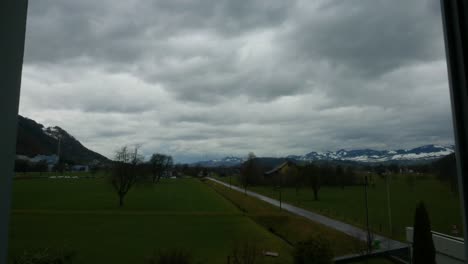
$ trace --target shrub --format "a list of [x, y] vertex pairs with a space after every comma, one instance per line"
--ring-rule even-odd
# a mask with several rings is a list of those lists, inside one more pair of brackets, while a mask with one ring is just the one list
[[259, 255], [259, 251], [254, 243], [244, 242], [244, 243], [236, 245], [231, 254], [232, 262], [230, 263], [237, 264], [252, 264], [256, 263], [256, 260]]
[[147, 263], [150, 264], [187, 264], [191, 263], [191, 255], [187, 252], [181, 249], [171, 249], [169, 250], [161, 251], [157, 254], [155, 254], [149, 258]]
[[72, 263], [75, 256], [74, 252], [67, 250], [53, 250], [46, 248], [40, 249], [29, 251], [24, 251], [21, 255], [14, 257], [13, 263], [16, 264], [67, 264]]
[[330, 243], [324, 238], [318, 235], [317, 237], [309, 239], [305, 241], [299, 242], [295, 247], [293, 255], [295, 264], [331, 264], [333, 261], [333, 253], [331, 249]]

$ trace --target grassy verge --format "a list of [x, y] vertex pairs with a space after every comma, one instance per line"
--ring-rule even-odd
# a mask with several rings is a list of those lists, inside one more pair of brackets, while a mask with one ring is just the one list
[[[401, 241], [405, 241], [405, 227], [413, 225], [415, 207], [419, 201], [424, 201], [428, 209], [433, 230], [452, 235], [453, 224], [459, 228], [459, 234], [462, 234], [462, 222], [458, 196], [450, 191], [449, 186], [443, 184], [432, 177], [419, 177], [415, 175], [411, 182], [408, 175], [393, 176], [389, 186], [392, 229], [390, 229], [388, 213], [386, 185], [385, 181], [375, 176], [375, 186], [368, 188], [369, 206], [369, 214], [370, 224], [373, 231]], [[319, 201], [314, 201], [312, 189], [305, 187], [296, 192], [295, 188], [282, 188], [282, 194], [283, 201], [359, 227], [363, 228], [365, 223], [364, 190], [362, 186], [352, 186], [343, 188], [323, 186], [319, 192]], [[248, 189], [278, 200], [279, 192], [270, 186], [250, 186]], [[227, 178], [217, 178], [227, 183]], [[233, 180], [233, 184], [237, 184], [237, 181]]]
[[359, 252], [364, 247], [363, 243], [345, 234], [298, 216], [293, 215], [269, 204], [252, 197], [248, 196], [217, 183], [210, 181], [206, 181], [206, 183], [234, 204], [248, 216], [271, 232], [293, 245], [300, 241], [306, 240], [311, 237], [320, 236], [324, 237], [331, 242], [334, 255], [337, 256]]

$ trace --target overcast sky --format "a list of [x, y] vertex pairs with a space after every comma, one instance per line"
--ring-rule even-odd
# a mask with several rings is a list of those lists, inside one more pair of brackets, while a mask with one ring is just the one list
[[454, 144], [439, 0], [347, 0], [263, 0], [162, 0], [116, 0], [34, 0], [29, 3], [20, 113], [45, 125], [57, 125], [65, 129], [89, 148], [110, 157], [120, 145], [142, 144], [143, 153], [161, 152], [171, 154], [180, 162], [231, 155], [244, 156], [251, 150], [260, 156], [277, 156], [318, 151], [357, 148], [391, 149], [415, 147], [426, 144]]

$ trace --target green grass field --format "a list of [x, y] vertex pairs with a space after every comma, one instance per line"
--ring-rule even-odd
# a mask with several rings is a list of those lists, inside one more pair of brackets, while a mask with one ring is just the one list
[[310, 221], [302, 217], [291, 214], [274, 206], [260, 200], [231, 189], [220, 184], [210, 181], [205, 182], [237, 206], [256, 222], [275, 233], [293, 245], [301, 241], [320, 236], [320, 237], [329, 241], [335, 256], [338, 256], [356, 253], [365, 248], [365, 244], [345, 234], [329, 228], [320, 224]]
[[[450, 191], [448, 186], [431, 177], [415, 177], [414, 186], [403, 175], [393, 176], [390, 185], [390, 195], [393, 232], [390, 232], [388, 216], [386, 186], [384, 180], [374, 177], [376, 184], [368, 189], [370, 223], [373, 231], [404, 241], [405, 237], [405, 226], [412, 226], [414, 217], [414, 211], [419, 201], [424, 201], [428, 210], [433, 230], [445, 233], [452, 234], [452, 225], [457, 225], [461, 234], [462, 222], [458, 196]], [[362, 185], [353, 187], [345, 187], [342, 191], [341, 187], [322, 187], [319, 192], [319, 201], [314, 201], [312, 189], [308, 188], [299, 189], [297, 194], [295, 188], [282, 188], [282, 200], [300, 207], [326, 215], [358, 226], [363, 227], [365, 222], [364, 191]], [[278, 199], [279, 191], [273, 187], [261, 186], [251, 186], [247, 189]], [[229, 178], [222, 178], [224, 182], [229, 182]], [[233, 185], [238, 183], [233, 177]]]
[[[279, 236], [293, 245], [301, 241], [311, 238], [327, 239], [330, 243], [331, 248], [335, 256], [339, 256], [351, 254], [356, 254], [365, 250], [365, 243], [340, 232], [334, 230], [320, 224], [308, 220], [302, 217], [296, 216], [255, 198], [249, 196], [224, 186], [211, 181], [206, 181], [206, 183], [233, 203], [259, 224], [272, 231]], [[372, 264], [389, 264], [393, 262], [382, 258], [375, 258], [361, 263]], [[354, 262], [359, 264], [362, 262]]]
[[30, 179], [15, 181], [10, 233], [10, 259], [26, 250], [32, 250], [40, 248], [67, 248], [76, 252], [76, 263], [145, 263], [145, 258], [155, 251], [173, 248], [180, 248], [191, 252], [195, 263], [226, 263], [226, 259], [236, 243], [246, 241], [255, 242], [261, 250], [275, 251], [281, 253], [279, 258], [264, 258], [260, 263], [291, 263], [290, 246], [245, 215], [235, 206], [212, 189], [199, 181], [194, 179], [165, 180], [154, 186], [140, 186], [131, 190], [126, 199], [124, 208], [117, 208], [117, 198], [110, 186], [104, 179]]

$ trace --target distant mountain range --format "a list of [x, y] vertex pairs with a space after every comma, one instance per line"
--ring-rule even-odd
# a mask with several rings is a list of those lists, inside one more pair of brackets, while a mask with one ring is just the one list
[[454, 152], [454, 146], [452, 145], [447, 146], [435, 145], [427, 145], [411, 149], [387, 150], [357, 149], [359, 150], [346, 150], [342, 149], [335, 152], [327, 151], [329, 152], [311, 152], [303, 156], [296, 157], [297, 160], [311, 161], [324, 160], [338, 160], [345, 161], [368, 162], [377, 162], [400, 161], [430, 160], [440, 158], [448, 155]]
[[[427, 145], [411, 149], [385, 150], [360, 149], [352, 150], [348, 150], [342, 149], [337, 151], [317, 152], [311, 152], [301, 156], [299, 155], [290, 155], [285, 157], [275, 158], [259, 158], [262, 159], [274, 159], [280, 162], [289, 159], [303, 162], [320, 161], [350, 162], [363, 163], [409, 163], [430, 161], [447, 156], [448, 155], [454, 153], [454, 145], [449, 145], [445, 146], [439, 145]], [[222, 159], [196, 162], [192, 165], [196, 165], [210, 167], [216, 167], [223, 166], [227, 167], [239, 165], [245, 161], [245, 158], [234, 157], [230, 156]]]
[[[39, 155], [51, 155], [57, 153], [59, 138], [61, 143], [61, 158], [68, 161], [72, 161], [76, 163], [87, 163], [97, 160], [103, 162], [109, 161], [106, 157], [87, 148], [71, 135], [61, 128], [57, 126], [47, 128], [31, 119], [19, 116], [18, 121], [17, 148], [17, 154], [32, 157]], [[454, 153], [454, 145], [449, 145], [445, 146], [439, 145], [427, 145], [411, 149], [383, 150], [362, 149], [348, 150], [342, 149], [337, 151], [317, 152], [313, 151], [304, 155], [291, 155], [284, 157], [264, 157], [260, 158], [261, 162], [268, 164], [274, 164], [283, 162], [286, 160], [295, 160], [300, 162], [323, 161], [367, 163], [410, 163], [431, 161], [448, 155]], [[194, 166], [217, 167], [223, 166], [226, 167], [232, 167], [241, 164], [246, 160], [242, 157], [229, 156], [224, 158], [212, 160], [195, 162], [190, 165]]]
[[193, 163], [191, 164], [195, 166], [212, 167], [231, 167], [236, 166], [244, 162], [246, 160], [243, 158], [231, 156], [226, 157], [221, 159], [218, 159], [203, 161]]
[[61, 128], [57, 126], [47, 128], [31, 119], [20, 116], [18, 116], [17, 149], [16, 151], [17, 155], [22, 155], [30, 157], [33, 157], [37, 155], [48, 155], [57, 154], [59, 141], [60, 137], [60, 150], [61, 158], [66, 161], [72, 161], [76, 163], [89, 163], [95, 160], [102, 162], [110, 161], [106, 157], [87, 148], [71, 135]]

